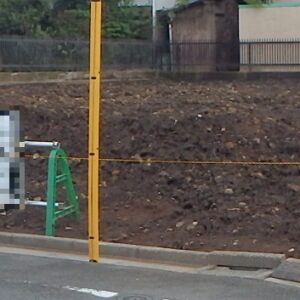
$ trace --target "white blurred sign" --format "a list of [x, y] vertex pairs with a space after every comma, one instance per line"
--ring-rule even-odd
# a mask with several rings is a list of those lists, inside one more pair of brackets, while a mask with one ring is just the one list
[[0, 110], [0, 205], [18, 205], [24, 203], [24, 163], [22, 155], [23, 151], [20, 146], [20, 112], [17, 110]]

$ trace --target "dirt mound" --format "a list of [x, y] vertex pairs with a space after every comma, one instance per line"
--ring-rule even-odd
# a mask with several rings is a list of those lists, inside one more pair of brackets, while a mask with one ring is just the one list
[[[109, 241], [202, 250], [222, 249], [285, 252], [294, 247], [293, 255], [300, 256], [300, 227], [297, 223], [299, 215], [300, 172], [298, 166], [253, 166], [212, 164], [186, 164], [150, 163], [154, 159], [164, 160], [239, 161], [297, 161], [300, 141], [299, 101], [300, 93], [297, 80], [269, 80], [258, 82], [228, 82], [178, 83], [169, 81], [105, 83], [103, 97], [102, 158], [129, 158], [149, 160], [148, 164], [102, 162], [102, 239]], [[87, 157], [87, 85], [53, 84], [49, 85], [24, 85], [9, 87], [1, 87], [0, 105], [17, 104], [23, 108], [24, 130], [27, 139], [50, 140], [61, 141], [64, 149], [73, 157]], [[86, 187], [87, 161], [74, 159], [71, 164], [83, 214], [81, 222], [74, 221], [72, 217], [59, 221], [58, 235], [84, 238], [86, 234]], [[5, 216], [0, 216], [0, 225], [3, 230], [43, 233], [43, 210], [28, 208], [23, 212], [11, 211]], [[26, 167], [28, 198], [43, 197], [45, 190], [45, 159], [28, 159]]]

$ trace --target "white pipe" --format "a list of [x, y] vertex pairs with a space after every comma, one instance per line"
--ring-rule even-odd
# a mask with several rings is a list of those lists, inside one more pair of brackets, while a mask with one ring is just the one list
[[[30, 200], [26, 200], [25, 203], [25, 205], [36, 206], [46, 207], [47, 206], [47, 202], [43, 201], [36, 201]], [[55, 207], [60, 207], [64, 204], [62, 203], [55, 203]]]
[[50, 142], [34, 141], [25, 141], [24, 143], [24, 147], [29, 148], [48, 148], [55, 149], [60, 148], [60, 143], [58, 142], [52, 141], [54, 142]]

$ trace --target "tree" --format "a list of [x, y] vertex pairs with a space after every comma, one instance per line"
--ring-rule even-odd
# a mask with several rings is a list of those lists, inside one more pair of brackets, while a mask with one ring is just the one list
[[89, 28], [89, 2], [86, 0], [72, 0], [74, 1], [66, 0], [55, 0], [53, 4], [50, 16], [50, 23], [47, 29], [47, 34], [53, 37], [66, 38], [85, 38], [88, 36]]
[[134, 6], [132, 0], [111, 0], [104, 2], [104, 36], [107, 38], [114, 38], [121, 39], [119, 38], [138, 39], [148, 39], [151, 35], [151, 11], [150, 9]]
[[[89, 0], [0, 0], [0, 35], [15, 35], [38, 36], [44, 36], [62, 38], [80, 38], [87, 39], [89, 32]], [[145, 39], [149, 37], [151, 33], [151, 10], [134, 6], [132, 0], [108, 0], [104, 2], [104, 15], [103, 30], [105, 38], [122, 38]]]
[[179, 7], [185, 6], [189, 4], [189, 0], [176, 0], [176, 6]]
[[31, 36], [36, 35], [43, 35], [43, 31], [48, 25], [48, 17], [50, 13], [50, 6], [48, 0], [0, 0], [0, 34], [5, 35], [27, 35]]
[[68, 10], [72, 10], [76, 9], [83, 10], [88, 10], [89, 5], [89, 1], [87, 0], [71, 0], [73, 1], [67, 0], [53, 0], [53, 12], [55, 13], [62, 12]]

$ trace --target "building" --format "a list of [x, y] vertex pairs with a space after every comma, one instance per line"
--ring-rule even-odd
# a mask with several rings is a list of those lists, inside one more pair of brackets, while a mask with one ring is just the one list
[[158, 13], [156, 39], [161, 48], [157, 50], [157, 55], [163, 67], [170, 66], [172, 70], [179, 71], [220, 71], [239, 70], [239, 34], [238, 11], [238, 3], [234, 0], [198, 0], [185, 6]]
[[[241, 40], [274, 39], [300, 39], [300, 0], [273, 0], [268, 4], [258, 6], [248, 5], [239, 5], [239, 16], [240, 30], [239, 34]], [[154, 1], [155, 5], [157, 11], [172, 9], [176, 8], [177, 0], [135, 0], [134, 5], [151, 7]], [[241, 3], [243, 1], [235, 1]], [[193, 3], [193, 0], [189, 1]]]
[[299, 71], [300, 67], [300, 0], [274, 0], [270, 3], [258, 6], [248, 5], [240, 5], [239, 9], [240, 37], [241, 43], [240, 52], [241, 62], [243, 66], [241, 70], [250, 71]]
[[259, 7], [251, 5], [240, 5], [240, 14], [239, 18], [240, 26], [240, 40], [289, 40], [300, 39], [300, 0], [273, 0], [272, 3], [260, 6]]

